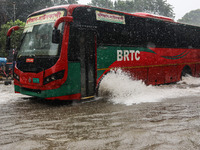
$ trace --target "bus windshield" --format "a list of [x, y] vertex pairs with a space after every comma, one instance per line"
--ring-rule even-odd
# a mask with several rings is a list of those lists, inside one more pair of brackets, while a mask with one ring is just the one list
[[[57, 56], [59, 51], [59, 44], [52, 43], [52, 34], [54, 23], [58, 18], [63, 16], [65, 12], [61, 11], [55, 12], [47, 13], [40, 15], [28, 18], [23, 34], [22, 42], [18, 53], [18, 57], [25, 56]], [[62, 28], [62, 25], [60, 25], [59, 28]]]

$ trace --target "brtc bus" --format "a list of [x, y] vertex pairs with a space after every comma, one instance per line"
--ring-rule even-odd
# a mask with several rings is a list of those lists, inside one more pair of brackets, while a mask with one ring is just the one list
[[[143, 13], [135, 13], [131, 14], [117, 11], [84, 5], [63, 5], [44, 9], [31, 14], [28, 18], [22, 36], [21, 44], [16, 53], [16, 63], [14, 71], [14, 80], [15, 92], [51, 100], [75, 100], [88, 99], [94, 97], [102, 78], [113, 69], [120, 69], [130, 74], [135, 79], [142, 80], [148, 85], [150, 84], [155, 85], [176, 82], [180, 80], [186, 73], [196, 77], [200, 75], [200, 27], [177, 23], [170, 18]], [[10, 36], [13, 30], [17, 30], [21, 27], [14, 26], [7, 32], [7, 46], [10, 42]]]

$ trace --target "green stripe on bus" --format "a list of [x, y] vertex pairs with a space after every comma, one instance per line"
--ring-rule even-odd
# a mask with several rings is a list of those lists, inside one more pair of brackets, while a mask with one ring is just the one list
[[[136, 50], [142, 52], [147, 52], [156, 54], [155, 53], [155, 52], [150, 49], [141, 47], [127, 47], [111, 46], [101, 46], [97, 48], [97, 68], [98, 72], [97, 73], [97, 78], [98, 78], [104, 73], [103, 69], [101, 68], [110, 68], [108, 67], [112, 64], [116, 61], [117, 61], [117, 50]], [[98, 70], [100, 69], [102, 69], [102, 70]]]

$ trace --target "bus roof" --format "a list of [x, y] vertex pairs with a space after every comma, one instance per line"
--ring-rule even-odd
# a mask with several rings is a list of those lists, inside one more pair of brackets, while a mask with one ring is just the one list
[[173, 22], [175, 21], [171, 18], [164, 16], [156, 15], [142, 12], [135, 12], [137, 13], [132, 13], [135, 15], [140, 17], [151, 18], [159, 19], [167, 21]]
[[[129, 13], [115, 10], [110, 10], [114, 12], [124, 13], [122, 14], [133, 16], [145, 18], [150, 18], [157, 19], [170, 22], [176, 22], [173, 19], [165, 16], [156, 15], [143, 12]], [[71, 16], [71, 13], [72, 15], [74, 9], [78, 7], [90, 7], [99, 8], [97, 7], [86, 5], [76, 4], [72, 4], [70, 5], [60, 5], [47, 8], [37, 11], [33, 13], [28, 16], [29, 17], [33, 15], [41, 12], [50, 10], [55, 9], [66, 9], [69, 16]], [[99, 9], [109, 10], [111, 9], [101, 8]]]
[[73, 11], [76, 7], [90, 7], [92, 6], [77, 4], [72, 4], [70, 5], [60, 5], [47, 8], [34, 12], [27, 17], [29, 17], [36, 14], [41, 12], [50, 10], [55, 9], [66, 9], [67, 10], [69, 15], [71, 15]]

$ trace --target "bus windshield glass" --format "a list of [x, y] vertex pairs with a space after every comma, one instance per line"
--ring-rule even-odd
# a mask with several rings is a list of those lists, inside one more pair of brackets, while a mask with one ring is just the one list
[[[57, 56], [58, 54], [59, 48], [59, 44], [52, 43], [52, 33], [54, 24], [57, 19], [63, 16], [64, 16], [64, 11], [52, 11], [54, 12], [50, 12], [31, 17], [27, 19], [27, 20], [23, 34], [22, 42], [18, 53], [18, 57], [25, 56]], [[62, 28], [62, 25], [60, 25], [59, 28]]]

